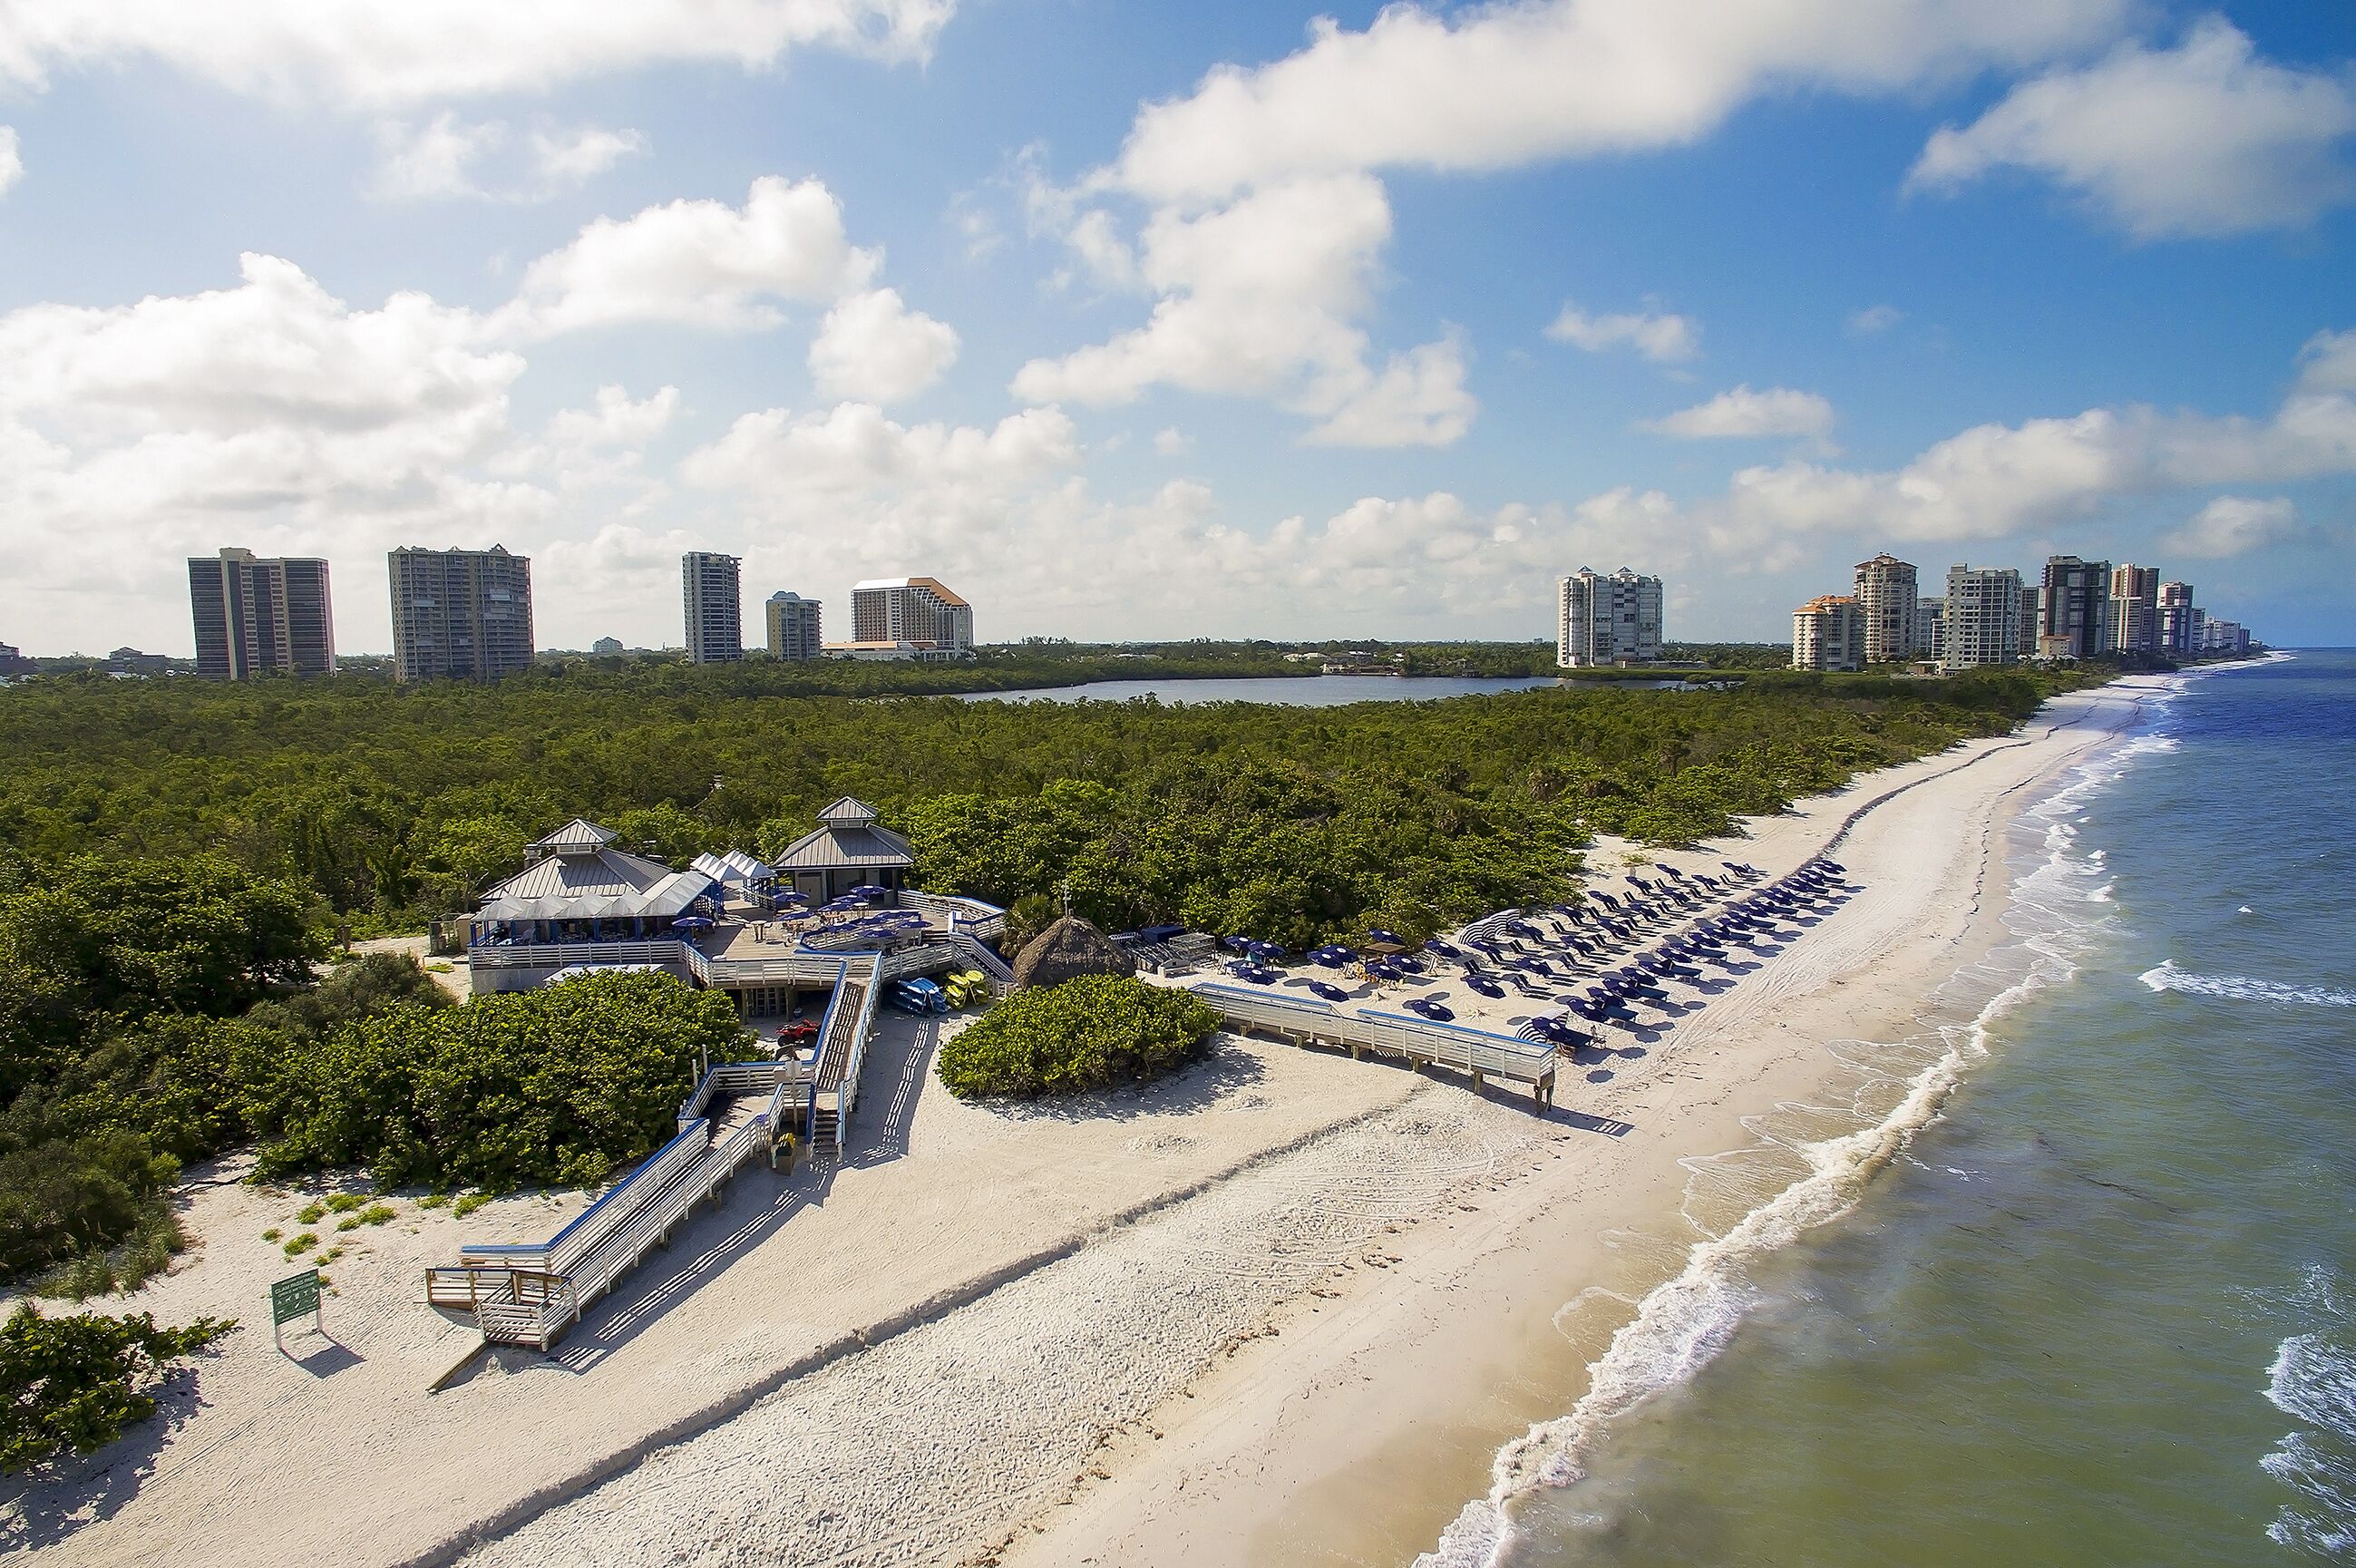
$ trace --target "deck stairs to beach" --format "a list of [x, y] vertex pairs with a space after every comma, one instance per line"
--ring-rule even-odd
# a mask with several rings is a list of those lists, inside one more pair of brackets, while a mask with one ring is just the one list
[[982, 942], [962, 931], [951, 931], [950, 940], [972, 965], [990, 978], [994, 993], [1002, 993], [1015, 985], [1015, 975], [1006, 961]]
[[815, 1109], [811, 1113], [809, 1133], [809, 1147], [813, 1157], [830, 1161], [839, 1157], [841, 1150], [839, 1114], [834, 1109]]
[[675, 1137], [545, 1243], [467, 1243], [457, 1265], [425, 1271], [428, 1303], [471, 1313], [487, 1344], [525, 1345], [545, 1351], [629, 1271], [661, 1244], [697, 1204], [712, 1198], [750, 1162], [771, 1152], [788, 1126], [800, 1122], [816, 1146], [832, 1155], [856, 1105], [858, 1079], [873, 1022], [877, 965], [872, 954], [846, 961], [824, 1025], [815, 1063], [793, 1059], [726, 1063], [710, 1069], [680, 1111]]

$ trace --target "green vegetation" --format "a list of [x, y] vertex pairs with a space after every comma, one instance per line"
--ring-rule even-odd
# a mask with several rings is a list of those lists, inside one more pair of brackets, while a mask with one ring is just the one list
[[[33, 1273], [41, 1291], [82, 1297], [131, 1287], [166, 1266], [182, 1241], [167, 1197], [185, 1162], [258, 1142], [262, 1176], [369, 1166], [383, 1185], [412, 1179], [504, 1189], [527, 1181], [592, 1183], [667, 1139], [698, 1047], [721, 1055], [737, 1034], [730, 1003], [660, 976], [598, 976], [547, 993], [487, 998], [459, 1008], [407, 957], [369, 954], [312, 982], [321, 947], [307, 888], [211, 854], [162, 860], [84, 854], [45, 864], [0, 865], [0, 1278]], [[365, 1209], [367, 1195], [349, 1192], [303, 1208], [296, 1225]], [[317, 1244], [308, 1230], [284, 1245], [290, 1257]], [[382, 1224], [393, 1212], [379, 1204], [353, 1222]]]
[[152, 1416], [155, 1402], [140, 1386], [158, 1375], [169, 1362], [188, 1357], [235, 1327], [234, 1323], [204, 1317], [178, 1329], [158, 1327], [148, 1315], [118, 1318], [92, 1313], [47, 1316], [25, 1303], [0, 1327], [0, 1472], [18, 1472], [69, 1450], [85, 1455], [113, 1440], [125, 1425]]
[[473, 1213], [491, 1201], [491, 1197], [488, 1193], [477, 1191], [460, 1195], [452, 1205], [452, 1211], [455, 1216], [462, 1218]]
[[1217, 1027], [1218, 1015], [1194, 996], [1121, 976], [1087, 976], [1048, 988], [1022, 992], [1004, 999], [948, 1039], [940, 1048], [937, 1069], [943, 1084], [959, 1098], [1056, 1095], [1162, 1077], [1193, 1056]]
[[393, 1007], [325, 1037], [290, 1043], [269, 1078], [244, 1088], [247, 1124], [262, 1143], [256, 1173], [266, 1177], [306, 1170], [367, 1167], [381, 1187], [413, 1182], [506, 1191], [524, 1183], [589, 1184], [650, 1153], [671, 1135], [699, 1049], [722, 1058], [736, 1044], [740, 1026], [731, 999], [660, 974], [601, 974], [541, 991], [478, 997], [463, 1007]]

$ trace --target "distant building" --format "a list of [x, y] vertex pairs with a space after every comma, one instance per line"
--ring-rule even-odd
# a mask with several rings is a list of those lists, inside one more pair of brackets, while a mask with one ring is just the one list
[[1914, 649], [1917, 658], [1935, 660], [1941, 656], [1945, 604], [1943, 597], [1924, 596], [1918, 599]]
[[2043, 572], [2038, 643], [2040, 657], [2088, 660], [2109, 651], [2110, 563], [2084, 561], [2073, 555], [2050, 556]]
[[936, 578], [917, 577], [864, 581], [852, 589], [851, 639], [822, 646], [828, 656], [866, 659], [951, 659], [970, 656], [974, 647], [972, 612], [969, 604]]
[[2020, 651], [2023, 658], [2034, 657], [2040, 620], [2040, 588], [2024, 583], [2021, 590], [2019, 624]]
[[824, 649], [821, 629], [822, 601], [804, 597], [788, 590], [772, 594], [766, 602], [766, 646], [773, 660], [800, 661], [820, 658]]
[[[1857, 596], [1825, 595], [1794, 610], [1792, 669], [1803, 671], [1856, 671], [1863, 668], [1871, 636], [1870, 622]], [[1909, 609], [1912, 608], [1910, 581]]]
[[151, 654], [128, 646], [113, 650], [108, 656], [107, 666], [110, 671], [119, 673], [145, 676], [159, 676], [169, 672], [169, 658], [163, 654]]
[[596, 657], [618, 657], [626, 652], [625, 645], [617, 639], [609, 636], [597, 639], [591, 646], [590, 652]]
[[198, 675], [216, 680], [245, 679], [266, 673], [333, 674], [336, 669], [328, 564], [319, 558], [258, 558], [246, 549], [223, 548], [217, 556], [187, 559]]
[[2198, 638], [2194, 631], [2195, 618], [2199, 613], [2193, 605], [2191, 585], [2182, 582], [2172, 581], [2159, 583], [2157, 596], [2158, 618], [2158, 651], [2169, 654], [2185, 654], [2198, 650]]
[[37, 668], [35, 661], [22, 654], [21, 650], [14, 645], [0, 643], [0, 678], [12, 678], [35, 673]]
[[2015, 663], [2021, 658], [2023, 584], [2018, 571], [2011, 569], [1976, 569], [1959, 564], [1948, 571], [1941, 660], [1943, 669], [1956, 670]]
[[682, 589], [686, 647], [691, 664], [735, 661], [743, 658], [740, 558], [717, 553], [691, 552], [682, 556]]
[[1558, 664], [1562, 668], [1586, 668], [1655, 661], [1660, 658], [1663, 637], [1663, 584], [1658, 577], [1640, 575], [1624, 567], [1606, 577], [1586, 568], [1558, 580]]
[[2160, 650], [2160, 618], [2158, 607], [2159, 574], [2158, 569], [2122, 564], [2112, 572], [2109, 597], [2109, 646], [2116, 652], [2137, 655], [2153, 655]]
[[1869, 663], [1906, 662], [1915, 655], [1919, 610], [1918, 575], [1916, 566], [1884, 553], [1854, 566], [1854, 597], [1864, 618], [1864, 661]]
[[2247, 654], [2252, 638], [2245, 627], [2233, 620], [2215, 618], [2204, 618], [2200, 651], [2209, 654]]
[[496, 544], [487, 551], [405, 547], [389, 553], [395, 678], [405, 682], [441, 679], [493, 681], [530, 669], [534, 657], [530, 562]]

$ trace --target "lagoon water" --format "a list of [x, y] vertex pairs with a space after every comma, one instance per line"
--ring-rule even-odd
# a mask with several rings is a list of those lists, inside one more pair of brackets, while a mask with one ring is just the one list
[[1558, 686], [1554, 677], [1499, 678], [1407, 676], [1403, 677], [1313, 676], [1298, 677], [1108, 682], [1046, 689], [960, 693], [967, 701], [1058, 702], [1090, 701], [1124, 702], [1151, 695], [1168, 704], [1232, 702], [1321, 707], [1375, 701], [1416, 701]]
[[[1719, 1271], [1657, 1332], [1622, 1332], [1598, 1377], [1614, 1395], [1546, 1487], [1515, 1507], [1513, 1529], [1477, 1554], [1505, 1563], [1656, 1568], [1945, 1568], [1986, 1564], [2250, 1564], [2356, 1562], [2356, 654], [2327, 652], [2180, 678], [2135, 736], [2023, 815], [2013, 834], [2014, 942], [1939, 999], [1911, 1058], [1955, 1086], [1843, 1216]], [[1705, 1191], [1690, 1205], [1707, 1233], [1738, 1211]]]

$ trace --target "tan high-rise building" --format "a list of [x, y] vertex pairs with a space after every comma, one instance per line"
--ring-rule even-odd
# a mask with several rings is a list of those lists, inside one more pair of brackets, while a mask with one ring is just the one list
[[938, 580], [926, 576], [863, 581], [853, 585], [851, 599], [851, 637], [849, 641], [824, 644], [828, 656], [861, 658], [953, 659], [971, 656], [974, 650], [973, 618], [970, 605]]
[[319, 558], [259, 558], [244, 549], [222, 548], [216, 557], [188, 557], [187, 564], [198, 675], [213, 680], [246, 679], [267, 673], [332, 674], [336, 670], [328, 563]]
[[1854, 597], [1864, 618], [1864, 661], [1869, 663], [1905, 662], [1914, 656], [1918, 644], [1918, 574], [1916, 566], [1884, 553], [1854, 566]]
[[708, 552], [690, 552], [682, 556], [682, 599], [686, 646], [691, 664], [737, 661], [743, 658], [741, 604], [740, 557]]
[[402, 547], [388, 553], [396, 676], [402, 682], [441, 679], [491, 681], [531, 669], [535, 655], [530, 558], [509, 554], [501, 545], [484, 551]]
[[2159, 572], [2156, 569], [2123, 564], [2111, 572], [2109, 631], [2112, 650], [2124, 653], [2150, 654], [2159, 651], [2161, 624], [2158, 605]]
[[1794, 611], [1792, 669], [1804, 671], [1856, 671], [1863, 668], [1870, 631], [1858, 599], [1847, 596], [1823, 596]]
[[772, 594], [766, 602], [766, 646], [772, 659], [786, 661], [818, 660], [822, 653], [821, 602], [789, 591]]

